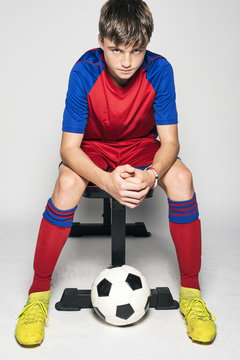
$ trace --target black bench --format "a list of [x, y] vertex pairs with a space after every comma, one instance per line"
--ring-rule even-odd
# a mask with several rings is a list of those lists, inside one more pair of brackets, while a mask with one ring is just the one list
[[[73, 222], [69, 237], [78, 237], [90, 235], [111, 235], [112, 254], [111, 265], [116, 266], [120, 266], [125, 264], [126, 235], [130, 235], [138, 237], [148, 237], [152, 234], [148, 232], [143, 222], [130, 223], [126, 223], [126, 207], [118, 202], [115, 198], [90, 182], [83, 195], [83, 196], [90, 199], [103, 199], [103, 223], [91, 223], [85, 224], [78, 222]], [[79, 290], [75, 288], [66, 288], [63, 293], [61, 300], [55, 306], [57, 310], [64, 311], [71, 311], [80, 310], [83, 308], [92, 308], [90, 295], [92, 290]], [[180, 306], [177, 301], [173, 300], [170, 290], [166, 287], [158, 287], [155, 289], [151, 289], [151, 294], [150, 307], [153, 307], [158, 310], [165, 309], [176, 309]], [[153, 196], [153, 190], [151, 189], [145, 197], [149, 198]]]

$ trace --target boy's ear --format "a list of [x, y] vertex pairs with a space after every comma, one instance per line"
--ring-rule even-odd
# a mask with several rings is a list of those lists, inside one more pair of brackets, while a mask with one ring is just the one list
[[103, 51], [103, 41], [100, 34], [98, 36], [98, 41], [99, 45]]

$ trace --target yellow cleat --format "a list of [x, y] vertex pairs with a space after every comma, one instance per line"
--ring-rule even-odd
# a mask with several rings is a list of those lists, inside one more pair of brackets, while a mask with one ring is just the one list
[[44, 336], [45, 325], [45, 321], [49, 322], [48, 313], [48, 309], [50, 297], [50, 290], [48, 291], [40, 292], [36, 292], [29, 295], [27, 303], [24, 307], [22, 312], [19, 314], [18, 319], [19, 319], [15, 330], [15, 336], [19, 344], [23, 346], [35, 346], [40, 345], [43, 340]]
[[187, 326], [187, 331], [188, 335], [192, 340], [194, 342], [208, 344], [212, 343], [215, 338], [216, 334], [216, 326], [214, 322], [216, 319], [214, 315], [209, 311], [204, 301], [202, 300], [201, 295], [199, 290], [190, 288], [180, 287], [180, 292], [179, 297], [180, 299], [179, 304], [181, 312], [185, 318]]

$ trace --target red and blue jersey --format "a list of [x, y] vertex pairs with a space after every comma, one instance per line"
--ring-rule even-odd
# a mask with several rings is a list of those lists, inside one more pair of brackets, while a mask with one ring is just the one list
[[72, 69], [70, 75], [63, 120], [62, 130], [66, 132], [79, 133], [84, 133], [84, 141], [95, 140], [103, 142], [137, 139], [142, 138], [157, 138], [156, 125], [160, 125], [177, 124], [178, 120], [175, 98], [175, 89], [173, 71], [172, 67], [168, 60], [162, 56], [154, 53], [147, 50], [142, 65], [123, 88], [119, 88], [113, 81], [108, 71], [103, 52], [101, 48], [97, 48], [86, 52], [76, 63]]

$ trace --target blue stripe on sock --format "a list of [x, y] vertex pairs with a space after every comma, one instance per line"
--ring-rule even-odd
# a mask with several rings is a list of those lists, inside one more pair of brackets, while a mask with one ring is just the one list
[[[181, 201], [179, 202], [168, 199], [169, 207], [169, 221], [176, 223], [184, 224], [192, 222], [198, 219], [199, 216], [198, 205], [196, 201], [196, 194], [194, 194], [194, 195], [190, 200], [186, 201]], [[184, 211], [181, 210], [184, 209]], [[180, 211], [178, 210], [181, 209]]]
[[180, 201], [179, 203], [179, 201], [175, 201], [171, 200], [168, 198], [168, 202], [171, 204], [185, 204], [190, 202], [194, 200], [195, 197], [196, 199], [196, 194], [194, 193], [193, 197], [189, 200], [184, 201]]
[[[77, 206], [69, 210], [61, 210], [56, 208], [53, 204], [50, 197], [50, 199], [48, 201], [47, 205], [43, 214], [43, 217], [49, 222], [57, 226], [64, 227], [71, 227], [72, 225], [75, 211], [77, 208]], [[58, 214], [52, 211], [48, 206], [48, 204], [52, 206], [56, 211], [61, 212], [61, 215]]]
[[199, 215], [199, 213], [198, 211], [190, 215], [186, 216], [181, 216], [177, 217], [170, 214], [169, 215], [169, 221], [174, 222], [172, 223], [186, 224], [194, 221], [198, 219]]
[[48, 201], [52, 207], [56, 210], [63, 213], [74, 211], [77, 209], [77, 206], [69, 210], [61, 210], [55, 207], [53, 203], [52, 202], [51, 198], [50, 197]]
[[194, 211], [198, 208], [197, 203], [191, 210], [185, 211], [177, 211], [177, 209], [170, 208], [171, 213], [173, 213], [177, 215], [180, 214], [181, 216], [181, 214], [185, 215], [183, 214], [188, 214]]
[[176, 206], [175, 204], [175, 206], [169, 203], [170, 210], [171, 209], [175, 210], [180, 209], [186, 209], [191, 207], [192, 206], [196, 205], [196, 201], [195, 201], [191, 203], [191, 206], [190, 204], [182, 206]]

